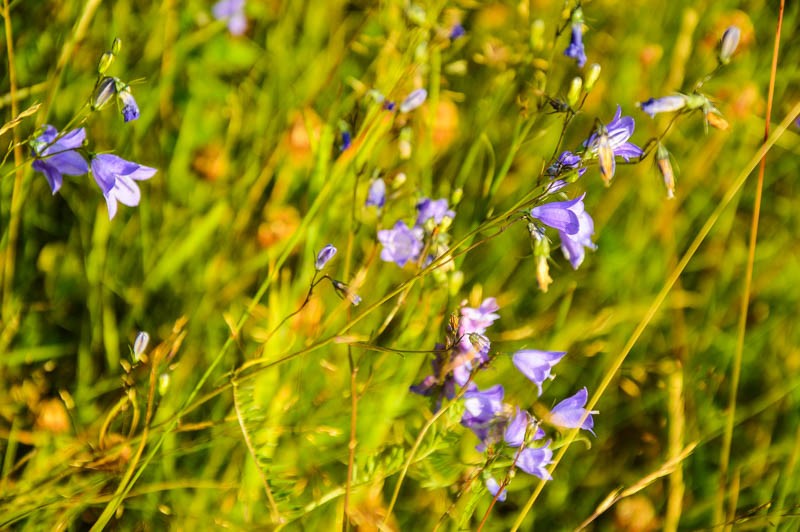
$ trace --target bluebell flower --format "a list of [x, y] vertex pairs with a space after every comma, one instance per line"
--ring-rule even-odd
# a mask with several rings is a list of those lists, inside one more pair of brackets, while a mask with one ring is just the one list
[[467, 383], [473, 370], [488, 362], [489, 358], [490, 342], [486, 336], [480, 333], [470, 333], [461, 339], [454, 350], [450, 362], [450, 367], [452, 368], [453, 380], [458, 384], [462, 386]]
[[136, 119], [140, 116], [140, 110], [129, 88], [127, 87], [119, 92], [119, 97], [122, 102], [122, 108], [121, 110], [125, 123]]
[[546, 225], [566, 234], [570, 235], [577, 234], [580, 229], [580, 221], [577, 215], [584, 211], [583, 202], [584, 194], [572, 200], [546, 203], [532, 208], [530, 212], [531, 217], [536, 219]]
[[658, 98], [657, 99], [651, 98], [638, 104], [642, 111], [654, 118], [656, 114], [664, 112], [671, 112], [679, 110], [685, 107], [687, 103], [685, 97], [681, 95], [674, 95]]
[[594, 233], [594, 222], [588, 212], [582, 210], [578, 215], [579, 229], [577, 233], [571, 234], [559, 231], [559, 235], [561, 240], [561, 249], [566, 259], [570, 262], [573, 269], [577, 270], [584, 260], [586, 249], [596, 250], [597, 246], [593, 243], [591, 238]]
[[399, 107], [399, 111], [403, 113], [407, 113], [421, 106], [426, 101], [427, 95], [427, 91], [421, 88], [413, 91], [402, 101]]
[[156, 173], [156, 169], [125, 160], [113, 154], [100, 154], [91, 159], [91, 165], [92, 173], [106, 200], [109, 214], [109, 219], [113, 219], [117, 210], [117, 202], [133, 207], [138, 205], [140, 200], [140, 191], [136, 181], [149, 179]]
[[244, 11], [245, 4], [245, 0], [220, 0], [212, 7], [212, 13], [215, 19], [227, 21], [228, 29], [231, 34], [236, 36], [241, 35], [247, 30], [247, 22]]
[[89, 168], [83, 156], [75, 150], [83, 145], [85, 138], [85, 129], [81, 128], [70, 131], [57, 140], [58, 132], [54, 126], [46, 125], [42, 134], [31, 142], [35, 159], [32, 164], [34, 170], [43, 173], [54, 195], [61, 188], [64, 174], [75, 176], [88, 173]]
[[587, 60], [585, 53], [584, 45], [582, 39], [583, 30], [582, 29], [583, 23], [581, 19], [575, 20], [574, 17], [571, 27], [571, 37], [569, 45], [564, 51], [564, 55], [576, 60], [578, 67], [583, 67]]
[[416, 223], [416, 227], [422, 227], [428, 219], [432, 219], [436, 225], [440, 224], [446, 216], [452, 219], [455, 217], [455, 212], [449, 209], [447, 200], [443, 199], [433, 200], [428, 198], [424, 198], [417, 203], [416, 208], [418, 212]]
[[585, 406], [588, 398], [588, 392], [585, 386], [574, 395], [556, 404], [550, 412], [549, 420], [553, 425], [564, 428], [580, 428], [588, 431], [594, 435], [592, 414], [597, 414], [599, 411], [590, 411], [583, 424], [579, 425], [580, 420], [586, 412]]
[[[515, 416], [509, 420], [504, 432], [503, 439], [510, 447], [519, 447], [524, 444], [528, 425], [532, 423], [532, 418], [528, 412], [517, 407]], [[537, 435], [541, 429], [537, 428]], [[536, 439], [536, 434], [533, 438]]]
[[517, 467], [523, 471], [529, 474], [545, 480], [552, 480], [552, 477], [546, 468], [552, 461], [553, 452], [549, 447], [550, 443], [549, 440], [544, 446], [537, 448], [526, 448], [521, 451], [516, 462]]
[[449, 36], [449, 40], [453, 41], [465, 35], [465, 30], [462, 25], [457, 23], [453, 25], [450, 31]]
[[[503, 502], [507, 499], [507, 492], [505, 488], [500, 491], [500, 486], [494, 477], [488, 477], [485, 481], [486, 488], [492, 495], [494, 497], [496, 496], [498, 501]], [[498, 497], [498, 492], [500, 493]]]
[[538, 395], [541, 396], [542, 392], [542, 384], [545, 380], [553, 378], [551, 374], [551, 369], [562, 359], [566, 352], [555, 352], [535, 350], [520, 350], [515, 353], [512, 358], [513, 362], [517, 369], [533, 382], [538, 387]]
[[635, 123], [631, 116], [621, 116], [621, 107], [618, 106], [614, 118], [606, 126], [600, 126], [599, 130], [591, 135], [588, 140], [584, 142], [584, 146], [588, 148], [591, 154], [598, 157], [600, 161], [600, 168], [607, 186], [615, 174], [615, 157], [619, 156], [628, 162], [631, 158], [640, 157], [643, 153], [640, 147], [627, 141], [633, 134]]
[[408, 261], [417, 261], [423, 248], [423, 241], [424, 231], [418, 227], [410, 228], [402, 221], [398, 221], [392, 229], [378, 231], [378, 240], [383, 246], [380, 256], [383, 261], [390, 262], [395, 262], [398, 266], [403, 267]]
[[[504, 389], [502, 385], [496, 385], [483, 391], [479, 390], [475, 383], [470, 383], [469, 389], [464, 393], [463, 400], [465, 411], [461, 420], [461, 424], [473, 431], [480, 440], [484, 442], [488, 439], [492, 426], [492, 422], [497, 414], [502, 410], [503, 406]], [[482, 445], [478, 450], [482, 450]]]
[[320, 272], [328, 262], [334, 257], [337, 252], [337, 248], [330, 243], [322, 248], [322, 250], [318, 254], [315, 263], [315, 269]]
[[500, 316], [496, 312], [500, 308], [493, 296], [485, 299], [477, 309], [472, 307], [462, 306], [460, 312], [461, 318], [459, 324], [459, 335], [464, 336], [473, 333], [484, 333], [488, 327], [492, 325]]
[[[558, 177], [562, 174], [571, 170], [577, 169], [579, 178], [588, 170], [584, 167], [581, 167], [582, 159], [579, 155], [567, 150], [560, 154], [557, 160], [547, 169], [546, 173], [552, 180]], [[562, 187], [550, 188], [548, 192], [554, 192]]]
[[374, 206], [380, 209], [385, 205], [386, 193], [386, 186], [384, 180], [381, 178], [376, 178], [370, 185], [368, 192], [367, 199], [365, 203], [366, 206]]

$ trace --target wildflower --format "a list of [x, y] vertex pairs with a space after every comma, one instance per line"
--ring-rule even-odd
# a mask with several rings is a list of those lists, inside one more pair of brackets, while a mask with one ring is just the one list
[[583, 67], [587, 59], [582, 39], [583, 27], [582, 11], [580, 9], [576, 9], [573, 13], [571, 25], [571, 37], [569, 45], [564, 51], [564, 55], [576, 60], [578, 67]]
[[667, 96], [656, 99], [652, 98], [638, 104], [642, 111], [654, 118], [657, 113], [678, 111], [686, 106], [686, 98], [681, 95], [674, 95], [672, 96]]
[[493, 497], [497, 497], [497, 501], [504, 502], [507, 498], [507, 492], [505, 488], [502, 489], [494, 477], [488, 477], [485, 481], [486, 489], [491, 493]]
[[57, 193], [63, 182], [63, 174], [75, 176], [88, 173], [89, 168], [83, 156], [75, 150], [81, 147], [85, 139], [85, 129], [81, 128], [70, 131], [57, 140], [58, 132], [54, 126], [46, 125], [42, 134], [31, 143], [35, 159], [32, 164], [34, 170], [43, 173], [49, 184], [53, 194]]
[[670, 155], [667, 149], [663, 145], [659, 143], [657, 148], [656, 157], [656, 162], [659, 170], [663, 177], [665, 186], [667, 189], [667, 199], [674, 199], [675, 179], [670, 159]]
[[416, 208], [418, 212], [416, 223], [416, 227], [421, 227], [431, 218], [436, 225], [441, 224], [445, 217], [452, 219], [455, 217], [455, 212], [449, 209], [447, 200], [443, 198], [436, 200], [432, 200], [428, 198], [424, 198], [417, 203]]
[[390, 262], [395, 262], [398, 266], [402, 267], [409, 261], [414, 261], [418, 259], [423, 247], [422, 237], [424, 233], [422, 229], [418, 227], [410, 228], [402, 221], [398, 221], [392, 229], [378, 231], [378, 239], [383, 246], [380, 257], [383, 261]]
[[[503, 439], [510, 447], [519, 447], [524, 444], [527, 429], [532, 420], [528, 412], [517, 407], [515, 416], [509, 420], [504, 433]], [[537, 432], [534, 436], [534, 440], [539, 433], [544, 434], [537, 426]]]
[[156, 169], [125, 160], [113, 154], [100, 154], [91, 159], [91, 171], [106, 200], [109, 213], [109, 219], [113, 219], [117, 210], [117, 202], [133, 207], [138, 205], [140, 200], [140, 191], [135, 181], [149, 179], [156, 173]]
[[619, 156], [628, 161], [634, 157], [640, 157], [643, 153], [641, 148], [627, 141], [633, 133], [635, 122], [631, 116], [621, 117], [621, 109], [619, 105], [614, 118], [605, 126], [601, 125], [596, 133], [595, 131], [583, 145], [588, 147], [591, 153], [599, 157], [601, 170], [606, 183], [609, 184], [615, 172], [615, 157]]
[[583, 200], [585, 194], [577, 198], [568, 201], [552, 202], [537, 206], [531, 209], [530, 215], [544, 224], [565, 233], [569, 235], [578, 233], [580, 229], [580, 221], [577, 215], [584, 211]]
[[736, 26], [730, 26], [724, 31], [721, 41], [720, 49], [718, 57], [720, 63], [724, 65], [728, 64], [739, 43], [741, 33], [739, 28]]
[[214, 18], [218, 20], [226, 20], [229, 32], [236, 36], [241, 35], [247, 30], [247, 22], [244, 11], [245, 4], [245, 0], [220, 0], [213, 6], [212, 11]]
[[591, 91], [599, 78], [601, 71], [601, 67], [598, 63], [593, 63], [588, 69], [585, 77], [584, 86], [587, 93]]
[[342, 141], [340, 147], [340, 151], [345, 151], [351, 146], [352, 142], [352, 134], [348, 131], [342, 131], [341, 136]]
[[322, 250], [318, 254], [315, 263], [315, 269], [320, 272], [328, 262], [334, 257], [337, 252], [337, 248], [330, 243], [322, 248]]
[[520, 350], [515, 353], [512, 358], [514, 364], [521, 373], [522, 373], [536, 385], [538, 389], [538, 395], [541, 396], [542, 392], [542, 383], [547, 379], [552, 379], [551, 370], [564, 356], [567, 352], [555, 352], [535, 350]]
[[573, 269], [577, 270], [582, 263], [585, 257], [585, 249], [590, 249], [594, 250], [598, 247], [592, 242], [591, 238], [594, 233], [594, 223], [589, 213], [584, 210], [578, 214], [579, 228], [578, 232], [574, 234], [569, 234], [565, 232], [559, 232], [561, 243], [561, 249], [566, 259], [570, 261]]
[[[474, 432], [481, 442], [485, 442], [488, 438], [492, 427], [491, 423], [497, 413], [501, 411], [503, 407], [504, 388], [499, 384], [481, 392], [474, 383], [471, 383], [467, 392], [465, 392], [463, 399], [465, 410], [460, 423]], [[479, 450], [483, 450], [483, 446], [479, 446]]]
[[366, 206], [374, 206], [380, 209], [385, 205], [386, 193], [386, 185], [382, 178], [376, 178], [371, 184], [368, 191], [367, 199], [365, 203]]
[[580, 428], [588, 431], [594, 435], [592, 414], [597, 414], [599, 411], [590, 411], [581, 425], [579, 423], [581, 419], [587, 411], [584, 407], [588, 398], [588, 392], [586, 386], [574, 395], [568, 398], [563, 400], [553, 407], [550, 413], [549, 421], [554, 425], [564, 428]]
[[461, 311], [461, 319], [459, 323], [459, 335], [465, 335], [472, 333], [484, 333], [488, 327], [492, 325], [500, 316], [495, 312], [500, 309], [494, 297], [490, 297], [485, 299], [477, 309], [469, 307], [462, 306]]
[[119, 97], [122, 102], [122, 113], [125, 123], [136, 119], [141, 115], [137, 104], [128, 86], [123, 89], [124, 90], [119, 91]]
[[398, 110], [403, 113], [407, 113], [421, 106], [425, 101], [427, 97], [427, 91], [423, 88], [412, 91], [401, 103]]
[[549, 440], [543, 447], [537, 448], [525, 448], [520, 452], [516, 462], [518, 468], [529, 474], [545, 480], [552, 480], [552, 477], [545, 467], [552, 462], [552, 451], [549, 447], [550, 443]]
[[450, 31], [449, 36], [449, 40], [453, 41], [465, 35], [465, 30], [462, 25], [457, 23], [453, 25]]

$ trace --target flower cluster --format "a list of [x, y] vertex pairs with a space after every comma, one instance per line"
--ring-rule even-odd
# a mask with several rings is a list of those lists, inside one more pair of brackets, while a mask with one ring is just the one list
[[[414, 227], [409, 227], [403, 220], [398, 220], [392, 229], [378, 230], [378, 241], [382, 244], [381, 259], [386, 262], [395, 262], [398, 266], [403, 267], [410, 262], [416, 262], [420, 257], [425, 247], [425, 235], [430, 235], [428, 248], [430, 252], [426, 258], [427, 263], [447, 250], [447, 237], [446, 231], [455, 216], [455, 212], [449, 208], [447, 200], [443, 199], [433, 200], [425, 197], [416, 204], [417, 218]], [[371, 187], [366, 204], [381, 207], [385, 201], [385, 186], [377, 185], [383, 180], [376, 180]]]
[[[538, 420], [529, 412], [504, 401], [505, 391], [501, 383], [482, 390], [473, 381], [476, 372], [486, 367], [490, 361], [490, 342], [485, 332], [499, 317], [496, 298], [486, 298], [477, 309], [462, 304], [459, 316], [452, 316], [448, 325], [446, 344], [438, 344], [435, 349], [436, 355], [432, 362], [433, 373], [424, 378], [421, 383], [410, 387], [411, 392], [434, 398], [434, 409], [439, 409], [443, 400], [456, 398], [459, 389], [463, 389], [462, 400], [464, 409], [461, 424], [472, 431], [480, 441], [476, 449], [497, 461], [497, 457], [506, 455], [513, 467], [544, 480], [550, 480], [551, 476], [546, 468], [552, 461], [551, 440], [544, 441], [547, 434], [542, 426], [546, 423], [559, 428], [580, 428], [592, 432], [594, 411], [588, 412], [584, 409], [588, 396], [586, 388], [556, 404], [544, 420]], [[553, 378], [552, 369], [567, 353], [533, 350], [519, 350], [512, 357], [514, 366], [537, 387], [537, 397], [542, 395], [542, 383]], [[487, 489], [500, 500], [505, 500], [505, 482], [501, 485], [490, 473], [485, 480]]]

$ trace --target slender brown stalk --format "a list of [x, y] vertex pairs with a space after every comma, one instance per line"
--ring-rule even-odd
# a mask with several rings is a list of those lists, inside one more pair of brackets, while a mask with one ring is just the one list
[[353, 479], [355, 450], [357, 446], [356, 432], [357, 428], [357, 411], [358, 401], [357, 376], [359, 369], [353, 358], [351, 346], [348, 346], [348, 357], [350, 368], [350, 382], [351, 404], [350, 429], [350, 439], [348, 447], [348, 464], [346, 484], [344, 499], [344, 510], [342, 530], [349, 530], [350, 526], [349, 516], [350, 500]]
[[[766, 166], [766, 152], [760, 161], [750, 233], [748, 254], [739, 316], [736, 349], [734, 355], [725, 428], [720, 458], [720, 477], [713, 523], [732, 522], [733, 516], [731, 511], [724, 520], [724, 498], [727, 491], [727, 479], [735, 420], [737, 395], [741, 372], [741, 367], [751, 289], [763, 189], [763, 184]], [[769, 138], [771, 118], [780, 43], [780, 38], [785, 4], [785, 0], [781, 0], [776, 28], [769, 85], [765, 120], [764, 141]]]

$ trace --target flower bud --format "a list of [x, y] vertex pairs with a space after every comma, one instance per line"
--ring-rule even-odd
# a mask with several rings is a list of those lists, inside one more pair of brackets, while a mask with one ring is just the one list
[[111, 53], [114, 55], [118, 55], [120, 53], [121, 49], [121, 39], [117, 37], [112, 43], [111, 49]]
[[374, 206], [379, 209], [384, 206], [386, 197], [386, 185], [382, 178], [378, 177], [371, 184], [369, 188], [366, 203], [365, 201], [365, 206]]
[[411, 92], [402, 102], [399, 107], [400, 112], [407, 113], [421, 106], [427, 98], [427, 91], [424, 89], [418, 89]]
[[360, 296], [354, 292], [344, 283], [340, 281], [331, 279], [332, 283], [338, 295], [344, 299], [346, 299], [354, 306], [358, 306], [362, 300]]
[[169, 374], [165, 373], [159, 375], [158, 382], [158, 391], [159, 395], [164, 396], [166, 393], [168, 391], [171, 379]]
[[667, 189], [667, 199], [674, 199], [675, 184], [675, 180], [673, 171], [670, 160], [670, 155], [667, 149], [659, 142], [657, 149], [656, 156], [656, 162], [659, 170], [663, 177], [665, 186]]
[[99, 61], [97, 70], [99, 75], [103, 76], [114, 61], [114, 54], [110, 52], [104, 52]]
[[601, 66], [596, 63], [592, 63], [589, 68], [587, 72], [585, 78], [584, 86], [587, 93], [591, 91], [598, 79], [601, 72]]
[[134, 342], [133, 351], [133, 356], [134, 360], [138, 362], [145, 351], [148, 345], [150, 337], [148, 333], [144, 331], [138, 332], [138, 334]]
[[572, 107], [576, 106], [579, 100], [583, 83], [581, 77], [574, 77], [571, 82], [567, 97], [568, 104]]
[[460, 202], [463, 197], [463, 189], [459, 187], [459, 188], [454, 189], [452, 193], [451, 194], [450, 204], [455, 206], [456, 205]]
[[123, 90], [119, 91], [118, 95], [122, 103], [122, 107], [121, 111], [125, 122], [136, 120], [140, 115], [139, 108], [131, 92], [129, 87], [126, 86]]
[[724, 65], [728, 64], [737, 47], [738, 46], [741, 34], [740, 29], [736, 26], [730, 26], [725, 31], [722, 37], [718, 58], [720, 63]]
[[98, 110], [104, 107], [117, 93], [117, 85], [116, 83], [117, 79], [112, 77], [105, 77], [97, 84], [91, 103], [92, 110]]
[[334, 257], [337, 252], [337, 248], [331, 244], [328, 244], [319, 252], [315, 262], [315, 269], [320, 272], [328, 262]]

